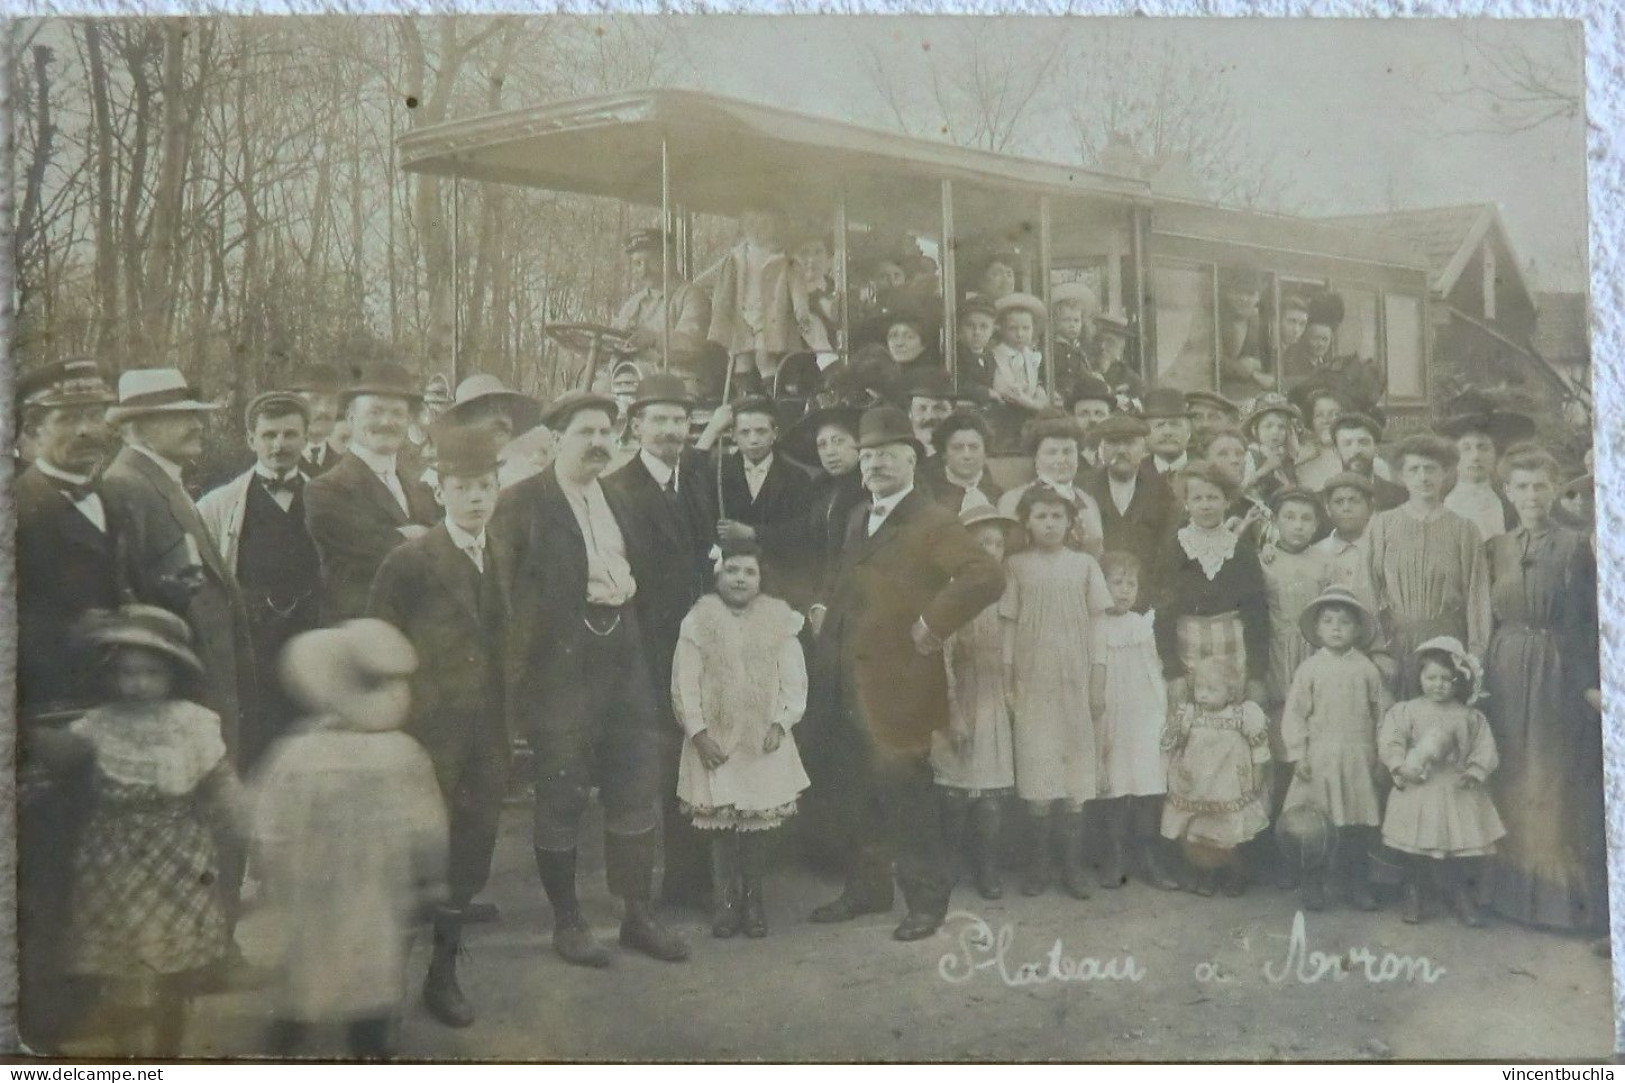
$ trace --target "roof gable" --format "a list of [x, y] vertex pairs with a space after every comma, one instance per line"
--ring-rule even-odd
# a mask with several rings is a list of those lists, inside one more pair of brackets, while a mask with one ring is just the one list
[[1430, 269], [1433, 289], [1440, 295], [1449, 295], [1481, 242], [1492, 233], [1511, 258], [1497, 264], [1498, 273], [1511, 275], [1515, 284], [1533, 307], [1536, 297], [1524, 276], [1523, 267], [1495, 204], [1484, 203], [1355, 215], [1331, 216], [1325, 220], [1353, 227], [1377, 230], [1404, 238], [1424, 256]]

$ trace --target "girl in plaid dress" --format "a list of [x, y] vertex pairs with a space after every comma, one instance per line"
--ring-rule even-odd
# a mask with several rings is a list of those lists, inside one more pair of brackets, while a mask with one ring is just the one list
[[118, 1053], [172, 1059], [179, 1055], [187, 1004], [198, 978], [225, 959], [229, 946], [214, 829], [236, 821], [241, 787], [226, 753], [218, 716], [184, 697], [203, 673], [184, 620], [161, 608], [131, 604], [113, 614], [93, 612], [82, 632], [84, 644], [99, 652], [111, 699], [72, 724], [71, 731], [90, 746], [94, 757], [95, 803], [73, 859], [73, 898], [70, 972], [99, 982], [101, 1014], [150, 1031], [144, 1044], [124, 1046], [138, 1034], [120, 1034]]

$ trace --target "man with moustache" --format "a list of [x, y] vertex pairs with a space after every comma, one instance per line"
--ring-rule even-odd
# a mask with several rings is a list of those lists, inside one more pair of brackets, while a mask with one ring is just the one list
[[842, 922], [892, 909], [892, 856], [908, 912], [892, 936], [909, 942], [933, 935], [945, 918], [953, 881], [952, 862], [939, 821], [929, 757], [933, 733], [948, 726], [947, 680], [941, 652], [945, 640], [999, 598], [1004, 588], [1003, 570], [974, 540], [955, 515], [914, 485], [921, 451], [907, 416], [890, 406], [869, 410], [860, 421], [860, 471], [871, 501], [850, 513], [839, 564], [809, 615], [820, 647], [839, 659], [838, 712], [832, 723], [854, 786], [846, 883], [840, 897], [812, 912], [813, 922]]
[[332, 468], [344, 454], [348, 443], [348, 430], [340, 415], [340, 399], [342, 384], [337, 370], [327, 364], [307, 366], [289, 389], [303, 397], [308, 407], [307, 447], [302, 451], [300, 469], [308, 477], [316, 477]]
[[[204, 667], [203, 704], [220, 716], [222, 736], [232, 763], [241, 770], [245, 748], [259, 747], [258, 720], [253, 713], [257, 689], [249, 617], [234, 577], [182, 482], [184, 466], [197, 464], [203, 453], [204, 414], [218, 408], [202, 400], [177, 369], [127, 370], [119, 379], [117, 403], [108, 411], [108, 422], [120, 425], [125, 445], [104, 473], [102, 495], [112, 519], [120, 524], [131, 590], [137, 601], [163, 606], [188, 621], [195, 650]], [[223, 832], [220, 842], [220, 885], [227, 916], [234, 929], [245, 856], [239, 844]], [[232, 960], [241, 969], [241, 952], [235, 952]]]
[[[320, 563], [306, 525], [304, 490], [307, 479], [301, 468], [308, 437], [308, 407], [304, 399], [291, 392], [271, 391], [256, 396], [244, 411], [247, 442], [257, 461], [252, 468], [201, 498], [197, 505], [214, 544], [236, 579], [248, 610], [257, 672], [271, 677], [286, 641], [318, 626]], [[270, 744], [298, 718], [302, 710], [284, 694], [280, 680], [265, 679], [259, 686], [258, 718], [260, 722], [242, 749], [242, 766], [251, 768]]]
[[911, 376], [904, 391], [910, 425], [915, 439], [923, 449], [922, 456], [927, 457], [937, 454], [932, 437], [937, 425], [952, 413], [955, 395], [947, 376], [940, 368], [931, 367]]
[[70, 631], [92, 609], [112, 610], [121, 602], [119, 525], [110, 517], [97, 475], [110, 447], [105, 411], [115, 398], [100, 367], [91, 359], [72, 359], [34, 370], [18, 379], [19, 431], [31, 444], [34, 459], [15, 481], [16, 539], [18, 741], [18, 882], [19, 1024], [22, 1040], [34, 1051], [52, 1053], [74, 1019], [77, 999], [63, 972], [72, 869], [62, 856], [73, 852], [81, 819], [89, 804], [85, 758], [64, 725], [94, 701], [96, 683], [74, 665]]
[[1382, 425], [1370, 415], [1358, 413], [1345, 413], [1335, 418], [1330, 427], [1334, 447], [1345, 471], [1368, 479], [1372, 487], [1372, 498], [1377, 511], [1387, 511], [1403, 505], [1409, 498], [1403, 487], [1382, 477], [1375, 472], [1377, 447], [1382, 438]]
[[687, 958], [687, 943], [657, 919], [651, 898], [661, 791], [660, 731], [637, 597], [655, 583], [655, 551], [663, 543], [622, 492], [599, 481], [613, 454], [615, 403], [608, 397], [576, 390], [557, 399], [544, 414], [544, 424], [558, 435], [557, 455], [550, 468], [506, 490], [490, 527], [491, 544], [507, 560], [513, 582], [505, 644], [506, 702], [516, 732], [528, 734], [535, 766], [534, 850], [538, 871], [554, 914], [553, 947], [567, 963], [590, 967], [609, 966], [611, 959], [582, 916], [576, 885], [579, 822], [595, 785], [604, 811], [606, 877], [611, 893], [624, 900], [621, 945], [669, 962]]
[[[1143, 555], [1160, 551], [1177, 523], [1171, 488], [1159, 474], [1141, 469], [1147, 454], [1148, 425], [1140, 419], [1120, 414], [1111, 416], [1095, 427], [1102, 467], [1086, 487], [1099, 509], [1106, 551], [1121, 551]], [[1152, 585], [1147, 575], [1141, 585], [1142, 602]]]
[[673, 372], [656, 372], [644, 378], [629, 411], [631, 428], [640, 445], [637, 455], [605, 478], [604, 485], [619, 494], [648, 527], [657, 542], [635, 600], [660, 728], [665, 858], [661, 897], [666, 904], [704, 904], [709, 887], [709, 848], [677, 806], [676, 781], [684, 734], [671, 709], [671, 668], [682, 619], [711, 585], [709, 551], [716, 538], [715, 468], [710, 457], [688, 446], [690, 400], [684, 379]]
[[350, 447], [338, 464], [306, 486], [304, 496], [308, 530], [320, 557], [322, 577], [320, 612], [324, 625], [364, 616], [371, 584], [386, 555], [404, 540], [423, 535], [438, 519], [434, 497], [415, 469], [401, 461], [409, 423], [421, 397], [409, 373], [399, 364], [385, 363], [376, 367], [341, 396], [351, 430]]

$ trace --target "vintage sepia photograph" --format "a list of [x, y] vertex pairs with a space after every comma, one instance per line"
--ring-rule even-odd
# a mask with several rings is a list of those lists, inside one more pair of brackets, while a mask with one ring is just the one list
[[10, 23], [14, 401], [6, 482], [16, 507], [18, 1052], [50, 1059], [646, 1062], [1606, 1060], [1614, 1050], [1592, 438], [1583, 27], [1573, 20], [637, 15], [193, 16], [47, 19]]

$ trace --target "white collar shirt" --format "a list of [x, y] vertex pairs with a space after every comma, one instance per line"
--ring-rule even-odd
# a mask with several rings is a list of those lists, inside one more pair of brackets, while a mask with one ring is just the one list
[[876, 497], [872, 499], [867, 524], [867, 535], [872, 537], [880, 528], [885, 519], [893, 512], [899, 503], [913, 491], [913, 486], [911, 485], [890, 496], [882, 498]]
[[[100, 531], [105, 533], [107, 529], [107, 521], [105, 509], [100, 497], [95, 491], [88, 489], [81, 499], [75, 499], [64, 492], [64, 498]], [[41, 458], [35, 461], [36, 468], [45, 476], [78, 486], [89, 486], [92, 480], [90, 477], [72, 474], [56, 468]]]

